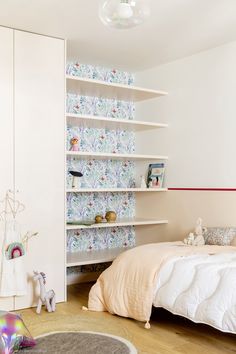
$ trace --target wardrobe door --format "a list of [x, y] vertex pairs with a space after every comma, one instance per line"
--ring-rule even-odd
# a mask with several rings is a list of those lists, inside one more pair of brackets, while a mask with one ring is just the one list
[[26, 210], [18, 216], [23, 229], [38, 232], [38, 236], [29, 240], [27, 253], [25, 259], [28, 282], [28, 296], [16, 297], [16, 309], [30, 307], [36, 303], [39, 292], [38, 284], [32, 279], [34, 270], [46, 273], [46, 289], [55, 289], [57, 303], [65, 300], [65, 197], [64, 187], [65, 161], [65, 111], [64, 107], [65, 99], [65, 42], [62, 40], [34, 34], [19, 31], [15, 31], [15, 40], [14, 44], [15, 60], [15, 177], [16, 187], [19, 191], [18, 198], [25, 204]]
[[[13, 190], [13, 117], [13, 30], [8, 28], [0, 27], [0, 201], [5, 197], [5, 192], [9, 189]], [[13, 309], [14, 306], [12, 297], [8, 298], [4, 298], [0, 297], [0, 310], [8, 310]], [[0, 272], [2, 271], [1, 266], [2, 248], [4, 224], [0, 221]], [[0, 202], [0, 212], [2, 212], [3, 204]]]

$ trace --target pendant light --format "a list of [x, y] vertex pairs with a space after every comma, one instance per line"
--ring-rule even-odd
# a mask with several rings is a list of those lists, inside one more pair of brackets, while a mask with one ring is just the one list
[[102, 22], [106, 25], [114, 28], [121, 29], [125, 29], [129, 28], [134, 27], [144, 22], [147, 17], [149, 17], [150, 13], [149, 0], [104, 0], [100, 3], [99, 12], [99, 16]]

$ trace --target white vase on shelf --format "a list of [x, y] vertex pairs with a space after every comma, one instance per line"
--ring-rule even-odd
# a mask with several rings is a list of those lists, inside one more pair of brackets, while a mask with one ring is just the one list
[[142, 176], [144, 175], [140, 176], [140, 188], [147, 188], [147, 187], [144, 176]]

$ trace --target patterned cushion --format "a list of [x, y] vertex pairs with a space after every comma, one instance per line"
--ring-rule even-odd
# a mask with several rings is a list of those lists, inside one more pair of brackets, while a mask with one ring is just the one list
[[236, 235], [236, 228], [230, 227], [208, 227], [204, 234], [205, 244], [212, 245], [226, 246], [230, 245]]
[[236, 248], [236, 235], [231, 243], [231, 246], [235, 246]]

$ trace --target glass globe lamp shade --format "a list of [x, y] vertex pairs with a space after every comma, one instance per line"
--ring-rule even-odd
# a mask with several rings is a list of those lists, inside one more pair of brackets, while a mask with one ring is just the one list
[[115, 28], [120, 29], [124, 29], [134, 27], [144, 22], [150, 15], [149, 0], [104, 0], [100, 2], [99, 11], [99, 16], [102, 22], [106, 25]]

